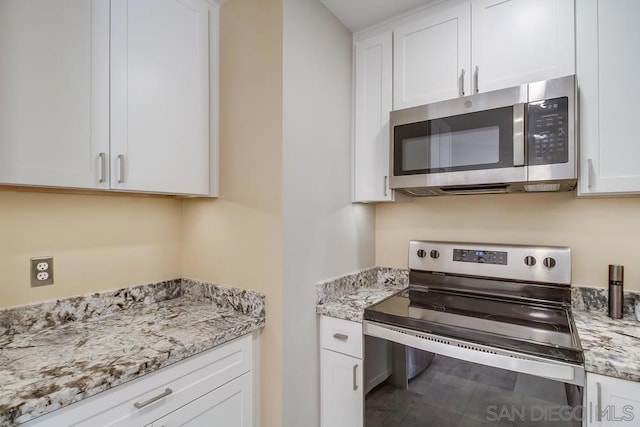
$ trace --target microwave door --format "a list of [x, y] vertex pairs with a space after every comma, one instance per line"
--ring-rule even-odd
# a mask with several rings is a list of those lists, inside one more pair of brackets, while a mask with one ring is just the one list
[[392, 112], [390, 118], [390, 186], [395, 189], [438, 188], [433, 187], [526, 182], [524, 131], [524, 103], [526, 99], [526, 86], [477, 95]]

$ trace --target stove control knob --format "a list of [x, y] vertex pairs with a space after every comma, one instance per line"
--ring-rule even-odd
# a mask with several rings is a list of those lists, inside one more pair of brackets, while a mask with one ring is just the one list
[[430, 257], [433, 259], [438, 259], [440, 255], [438, 251], [436, 250], [431, 250], [430, 253]]
[[532, 267], [533, 266], [536, 264], [536, 258], [532, 256], [526, 256], [524, 259], [524, 263], [528, 266]]
[[544, 266], [551, 269], [551, 268], [555, 267], [557, 263], [555, 259], [551, 257], [546, 257], [545, 259], [544, 257], [543, 264]]
[[423, 249], [419, 249], [417, 252], [417, 256], [420, 258], [422, 258], [426, 257], [426, 251]]

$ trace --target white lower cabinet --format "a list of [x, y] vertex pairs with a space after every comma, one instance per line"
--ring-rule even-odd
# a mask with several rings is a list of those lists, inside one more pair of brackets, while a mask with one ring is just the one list
[[363, 391], [362, 387], [363, 381], [363, 360], [329, 350], [323, 349], [321, 358], [322, 368], [321, 380], [322, 384], [322, 402], [321, 425], [325, 427], [357, 427], [363, 425]]
[[253, 358], [253, 335], [247, 335], [231, 342], [199, 354], [117, 387], [28, 422], [25, 426], [51, 427], [140, 426], [187, 426], [254, 427], [253, 408], [254, 393]]
[[584, 426], [592, 427], [612, 427], [635, 426], [640, 425], [640, 383], [591, 373], [587, 373], [585, 420]]
[[364, 385], [363, 380], [363, 342], [362, 327], [360, 323], [322, 316], [320, 320], [321, 328], [321, 427], [359, 427], [363, 426]]
[[253, 427], [252, 412], [252, 396], [253, 390], [251, 373], [246, 373], [240, 377], [180, 408], [150, 425], [154, 427], [171, 427], [184, 426], [195, 427], [204, 426], [239, 427]]

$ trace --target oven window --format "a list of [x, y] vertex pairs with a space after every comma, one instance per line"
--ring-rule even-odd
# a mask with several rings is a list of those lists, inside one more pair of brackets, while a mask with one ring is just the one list
[[[384, 426], [420, 427], [429, 426], [483, 426], [498, 425], [503, 426], [526, 425], [578, 427], [582, 425], [582, 387], [534, 376], [468, 362], [430, 353], [389, 342], [402, 348], [393, 348], [394, 361], [388, 365], [393, 367], [391, 376], [367, 392], [365, 399], [365, 427]], [[365, 368], [365, 377], [372, 376]]]
[[513, 107], [506, 107], [497, 109], [409, 124], [394, 126], [394, 175], [407, 175], [513, 167]]

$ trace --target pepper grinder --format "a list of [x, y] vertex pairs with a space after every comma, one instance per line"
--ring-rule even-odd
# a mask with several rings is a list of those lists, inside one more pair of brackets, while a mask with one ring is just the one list
[[623, 312], [623, 292], [624, 270], [624, 266], [620, 265], [609, 265], [609, 317], [616, 319], [621, 319]]

